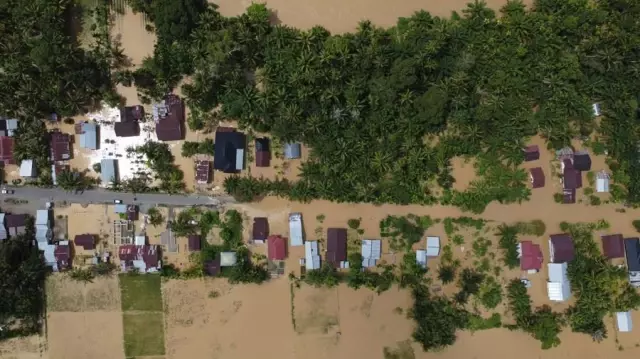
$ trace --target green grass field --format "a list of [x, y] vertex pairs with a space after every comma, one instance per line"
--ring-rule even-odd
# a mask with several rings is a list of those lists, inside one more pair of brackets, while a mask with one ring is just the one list
[[126, 357], [150, 356], [155, 355], [165, 355], [163, 313], [149, 313], [123, 313], [124, 348]]
[[161, 285], [161, 276], [151, 274], [135, 275], [120, 274], [119, 278], [121, 294], [122, 311], [152, 311], [162, 312], [163, 308], [162, 302]]

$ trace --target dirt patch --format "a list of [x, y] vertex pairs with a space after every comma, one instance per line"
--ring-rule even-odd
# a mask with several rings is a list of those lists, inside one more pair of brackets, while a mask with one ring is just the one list
[[20, 338], [16, 338], [0, 341], [0, 358], [7, 359], [32, 359], [49, 358], [48, 354], [46, 351], [46, 344], [44, 336], [33, 335], [28, 337]]
[[53, 312], [81, 312], [104, 311], [120, 311], [120, 292], [118, 286], [118, 282], [116, 277], [104, 277], [94, 278], [92, 283], [87, 283], [71, 280], [66, 274], [56, 274], [48, 277], [46, 284], [47, 302], [48, 311]]
[[467, 159], [458, 157], [454, 157], [451, 162], [452, 168], [452, 175], [455, 180], [453, 187], [456, 190], [461, 191], [465, 191], [473, 181], [477, 179], [476, 173], [475, 162], [473, 159]]
[[123, 339], [122, 318], [120, 312], [86, 312], [82, 313], [64, 312], [49, 312], [47, 320], [50, 359], [124, 359], [124, 353], [122, 343]]
[[327, 289], [323, 288], [315, 288], [307, 286], [303, 286], [296, 290], [294, 303], [295, 309], [295, 313], [296, 331], [301, 334], [308, 333], [318, 333], [327, 334], [331, 331], [338, 330], [339, 324], [339, 314], [338, 293], [336, 288]]

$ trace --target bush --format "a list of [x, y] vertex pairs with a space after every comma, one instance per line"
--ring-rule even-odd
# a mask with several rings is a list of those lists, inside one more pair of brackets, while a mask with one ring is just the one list
[[492, 277], [488, 277], [482, 285], [480, 289], [479, 296], [480, 301], [485, 308], [489, 309], [493, 309], [497, 307], [502, 301], [502, 288], [500, 284]]
[[632, 223], [633, 227], [637, 230], [636, 231], [640, 232], [640, 220], [636, 220], [632, 221]]
[[495, 234], [500, 237], [499, 246], [502, 251], [503, 257], [503, 262], [511, 269], [515, 268], [520, 265], [520, 261], [518, 257], [517, 247], [518, 245], [518, 229], [514, 226], [508, 226], [503, 224], [498, 227], [498, 232]]
[[546, 231], [546, 227], [545, 223], [541, 220], [533, 220], [528, 222], [518, 222], [515, 226], [517, 227], [518, 233], [525, 235], [534, 235], [539, 237], [544, 235]]
[[560, 204], [562, 204], [564, 201], [564, 195], [561, 193], [556, 193], [552, 196], [554, 197], [554, 202]]
[[443, 284], [447, 284], [452, 282], [455, 280], [456, 274], [456, 267], [452, 265], [441, 265], [438, 270], [438, 279], [442, 281]]
[[96, 163], [92, 165], [93, 170], [97, 173], [101, 173], [101, 163]]

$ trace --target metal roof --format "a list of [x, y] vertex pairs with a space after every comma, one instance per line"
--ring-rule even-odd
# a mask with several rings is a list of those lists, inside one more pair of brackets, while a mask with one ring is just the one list
[[220, 265], [221, 267], [230, 266], [234, 266], [237, 262], [237, 256], [235, 252], [221, 252], [220, 255]]
[[312, 270], [320, 268], [320, 258], [318, 250], [318, 245], [317, 241], [307, 241], [305, 244], [305, 265], [307, 270]]
[[548, 267], [549, 281], [552, 282], [568, 282], [567, 273], [567, 262], [563, 263], [548, 263]]
[[290, 246], [300, 246], [304, 244], [303, 232], [302, 225], [302, 213], [291, 213], [289, 216], [290, 242]]
[[436, 236], [428, 236], [427, 238], [426, 251], [426, 255], [430, 257], [435, 257], [439, 255], [440, 247], [440, 238]]
[[631, 313], [632, 312], [629, 311], [625, 312], [618, 312], [616, 313], [617, 325], [619, 331], [622, 332], [630, 332], [632, 329], [632, 320]]
[[416, 253], [416, 261], [421, 267], [426, 268], [427, 264], [427, 251], [423, 250], [417, 250]]
[[42, 225], [49, 226], [50, 222], [50, 214], [49, 210], [43, 209], [41, 210], [37, 210], [36, 212], [36, 216], [35, 225]]
[[118, 181], [116, 167], [117, 163], [115, 159], [104, 159], [100, 161], [101, 167], [101, 179], [103, 185], [107, 185], [114, 181], [114, 180]]
[[85, 123], [80, 124], [83, 132], [79, 137], [80, 148], [85, 148], [95, 150], [97, 149], [97, 125], [94, 123]]
[[22, 177], [35, 177], [36, 175], [35, 167], [33, 161], [34, 160], [29, 159], [21, 162], [20, 166], [19, 175]]
[[376, 261], [381, 258], [381, 240], [363, 240], [361, 248], [361, 254], [363, 258], [363, 267], [371, 267], [376, 265]]
[[286, 159], [296, 159], [301, 158], [301, 144], [299, 143], [286, 143], [284, 146], [284, 155]]

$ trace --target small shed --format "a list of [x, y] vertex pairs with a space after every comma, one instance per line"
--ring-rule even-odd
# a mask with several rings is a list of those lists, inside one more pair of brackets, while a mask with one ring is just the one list
[[114, 213], [119, 214], [126, 214], [127, 212], [127, 205], [125, 204], [115, 204], [114, 207]]
[[436, 257], [439, 255], [440, 247], [440, 238], [437, 236], [429, 236], [427, 237], [426, 250], [426, 255], [429, 257]]
[[381, 257], [381, 240], [376, 240], [366, 239], [362, 240], [361, 249], [361, 254], [363, 259], [362, 266], [365, 268], [371, 267], [375, 267], [377, 262]]
[[597, 173], [596, 178], [596, 192], [601, 193], [605, 193], [609, 192], [610, 177], [608, 173], [604, 171], [601, 171]]
[[524, 150], [524, 160], [528, 162], [529, 161], [534, 161], [539, 159], [540, 157], [539, 145], [531, 145], [527, 146]]
[[305, 264], [306, 270], [314, 270], [320, 268], [320, 257], [318, 247], [318, 241], [308, 241], [304, 243], [305, 247]]
[[625, 256], [624, 249], [624, 242], [622, 234], [614, 234], [612, 235], [606, 235], [601, 237], [603, 249], [604, 256], [610, 259], [617, 258], [621, 258]]
[[279, 235], [272, 235], [267, 238], [268, 254], [268, 260], [282, 260], [286, 259], [286, 239]]
[[137, 246], [142, 246], [146, 245], [146, 236], [143, 234], [139, 234], [141, 235], [136, 235], [134, 239], [134, 244]]
[[620, 332], [628, 332], [632, 331], [632, 320], [631, 313], [632, 312], [629, 311], [625, 312], [617, 312], [616, 314], [616, 318], [618, 330]]
[[599, 103], [593, 103], [592, 106], [592, 112], [594, 117], [602, 116], [601, 115], [601, 108]]
[[253, 224], [252, 237], [253, 241], [257, 243], [264, 244], [264, 241], [268, 239], [269, 233], [269, 223], [267, 217], [257, 217], [253, 219]]
[[543, 171], [541, 167], [534, 167], [536, 168], [531, 168], [529, 171], [529, 175], [530, 181], [532, 185], [532, 188], [541, 188], [545, 186], [545, 176]]
[[571, 236], [565, 233], [561, 234], [556, 234], [550, 235], [549, 243], [550, 257], [550, 263], [560, 263], [569, 262], [573, 260], [575, 256], [575, 249], [573, 241]]
[[299, 143], [286, 143], [284, 146], [284, 155], [285, 159], [297, 159], [301, 158], [301, 144]]
[[574, 154], [573, 165], [575, 170], [582, 171], [589, 171], [591, 168], [592, 163], [591, 159], [589, 155], [586, 151], [579, 151], [581, 152], [577, 152]]
[[426, 268], [427, 266], [427, 254], [426, 250], [417, 250], [416, 253], [416, 263], [422, 267], [422, 268]]
[[270, 167], [270, 153], [269, 138], [257, 138], [255, 141], [255, 159], [257, 167]]
[[236, 265], [237, 261], [237, 257], [236, 252], [221, 252], [220, 255], [220, 266], [223, 267], [233, 266]]
[[27, 178], [35, 178], [37, 174], [36, 168], [34, 163], [33, 160], [29, 159], [27, 160], [23, 160], [20, 165], [19, 173], [20, 177]]
[[197, 235], [189, 235], [188, 238], [188, 250], [193, 252], [194, 251], [200, 251], [202, 246], [201, 237]]

